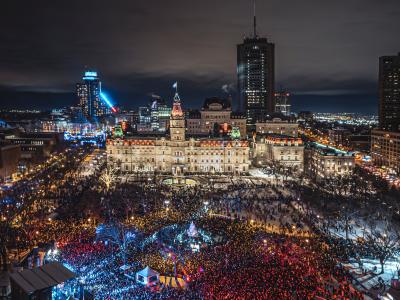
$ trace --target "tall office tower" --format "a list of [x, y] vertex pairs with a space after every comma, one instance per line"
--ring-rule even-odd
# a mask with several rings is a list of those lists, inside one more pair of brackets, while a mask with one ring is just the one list
[[151, 111], [149, 106], [138, 107], [138, 121], [136, 125], [137, 129], [138, 132], [143, 133], [147, 133], [152, 131], [151, 116]]
[[86, 71], [82, 79], [82, 83], [77, 83], [76, 87], [77, 91], [77, 96], [79, 100], [79, 104], [82, 109], [82, 113], [87, 119], [91, 120], [101, 116], [106, 115], [111, 113], [111, 109], [101, 98], [101, 83], [98, 77], [97, 72], [93, 71]]
[[245, 38], [242, 44], [237, 45], [237, 67], [238, 81], [239, 103], [239, 110], [245, 112], [248, 124], [252, 124], [264, 121], [266, 115], [274, 112], [274, 44], [269, 42], [266, 38], [257, 36], [255, 6], [254, 4], [254, 28], [253, 37], [249, 37]]
[[139, 123], [142, 124], [146, 124], [150, 126], [151, 124], [151, 111], [149, 107], [147, 106], [142, 106], [144, 107], [139, 107], [138, 112], [139, 110]]
[[291, 111], [290, 94], [290, 93], [282, 91], [281, 92], [275, 93], [275, 112], [283, 114], [285, 116], [290, 116]]
[[379, 126], [382, 130], [395, 132], [400, 130], [400, 53], [396, 56], [386, 56], [380, 57], [379, 64]]
[[169, 124], [169, 121], [171, 113], [171, 107], [167, 106], [166, 102], [158, 96], [153, 95], [151, 102], [151, 123], [152, 131], [161, 132], [165, 132]]

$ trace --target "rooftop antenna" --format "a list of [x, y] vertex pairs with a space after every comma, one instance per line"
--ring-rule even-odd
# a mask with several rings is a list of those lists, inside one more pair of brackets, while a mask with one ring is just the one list
[[254, 0], [253, 3], [253, 18], [254, 34], [254, 38], [258, 37], [257, 36], [256, 25], [256, 0]]

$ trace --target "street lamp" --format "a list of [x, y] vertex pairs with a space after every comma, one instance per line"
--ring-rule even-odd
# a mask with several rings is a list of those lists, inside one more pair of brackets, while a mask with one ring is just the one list
[[164, 200], [164, 204], [166, 207], [166, 211], [169, 211], [169, 207], [170, 201], [168, 200]]
[[204, 206], [204, 209], [207, 213], [208, 209], [209, 201], [208, 202], [207, 200], [203, 202]]

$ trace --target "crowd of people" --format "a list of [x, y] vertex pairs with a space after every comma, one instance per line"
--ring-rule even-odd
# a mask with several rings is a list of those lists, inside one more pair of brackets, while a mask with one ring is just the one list
[[269, 184], [261, 187], [248, 187], [230, 190], [219, 197], [217, 197], [217, 201], [213, 201], [211, 208], [216, 214], [221, 214], [234, 219], [250, 221], [255, 225], [261, 225], [271, 232], [301, 235], [312, 235], [304, 221], [302, 216], [292, 207], [292, 203], [295, 199], [294, 193], [290, 193], [290, 189], [285, 189]]
[[39, 243], [44, 240], [48, 240], [48, 235], [43, 239], [42, 234], [48, 231], [41, 231], [40, 228], [47, 227], [47, 221], [51, 220], [51, 215], [56, 209], [61, 206], [63, 200], [67, 199], [77, 193], [78, 180], [75, 176], [75, 170], [90, 150], [86, 149], [67, 149], [64, 151], [52, 156], [46, 161], [34, 169], [29, 170], [25, 177], [12, 185], [9, 189], [0, 191], [0, 235], [1, 265], [4, 269], [8, 264], [11, 253], [15, 253], [14, 258], [17, 262], [20, 258], [20, 253], [27, 251]]
[[[268, 182], [262, 185], [243, 184], [223, 185], [219, 189], [212, 184], [187, 187], [166, 186], [155, 178], [145, 183], [120, 183], [116, 180], [110, 189], [99, 180], [101, 168], [92, 174], [79, 174], [79, 165], [86, 153], [66, 153], [65, 158], [36, 177], [39, 183], [22, 184], [7, 195], [27, 204], [23, 214], [30, 221], [24, 222], [24, 233], [31, 237], [26, 247], [56, 241], [58, 255], [47, 259], [57, 259], [77, 273], [78, 279], [65, 285], [81, 287], [93, 294], [96, 299], [316, 299], [362, 299], [362, 295], [352, 287], [351, 282], [344, 271], [337, 266], [336, 253], [314, 232], [307, 219], [294, 208], [293, 203], [298, 197], [292, 186], [278, 186]], [[125, 249], [125, 253], [115, 244], [97, 240], [95, 228], [100, 224], [118, 223], [141, 232], [146, 238], [170, 225], [188, 226], [193, 221], [212, 236], [213, 242], [201, 248], [199, 252], [185, 252], [172, 254], [180, 259], [174, 261], [165, 255], [165, 246], [157, 241], [139, 247], [140, 240]], [[184, 289], [161, 285], [156, 289], [149, 289], [135, 282], [134, 278], [135, 272], [148, 265], [166, 276], [183, 276], [188, 286]]]
[[[229, 243], [216, 250], [213, 254], [213, 260], [214, 264], [195, 281], [196, 288], [203, 291], [206, 299], [316, 299], [320, 297], [324, 299], [363, 299], [363, 295], [352, 288], [350, 283], [344, 274], [336, 266], [335, 262], [326, 250], [314, 249], [321, 245], [302, 245], [298, 240], [277, 235], [264, 236], [263, 241], [246, 240], [246, 243], [240, 242]], [[331, 277], [337, 278], [334, 282]]]
[[363, 299], [363, 295], [352, 287], [351, 282], [345, 271], [338, 267], [334, 255], [322, 240], [316, 239], [306, 239], [277, 234], [270, 234], [241, 222], [209, 217], [199, 222], [199, 226], [214, 230], [212, 234], [222, 233], [228, 237], [228, 241], [214, 244], [196, 253], [183, 253], [184, 259], [178, 264], [178, 274], [186, 275], [187, 288], [183, 289], [160, 286], [156, 289], [146, 288], [134, 281], [135, 272], [147, 265], [165, 275], [173, 276], [171, 262], [165, 261], [160, 252], [160, 246], [157, 242], [142, 249], [138, 252], [135, 247], [129, 248], [128, 270], [119, 269], [123, 264], [117, 248], [113, 245], [95, 240], [92, 232], [73, 236], [74, 239], [58, 243], [61, 261], [72, 268], [79, 276], [79, 280], [84, 287], [95, 295], [95, 299], [172, 299], [223, 299]]

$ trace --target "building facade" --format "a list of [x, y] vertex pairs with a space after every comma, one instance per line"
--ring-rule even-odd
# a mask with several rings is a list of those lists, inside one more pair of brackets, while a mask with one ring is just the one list
[[344, 176], [352, 174], [355, 164], [355, 158], [354, 154], [347, 152], [339, 150], [335, 148], [316, 143], [309, 143], [306, 148], [304, 154], [304, 160], [305, 170], [306, 174], [316, 181], [328, 178], [340, 176]]
[[254, 143], [253, 161], [256, 166], [273, 165], [279, 165], [291, 168], [296, 171], [303, 172], [304, 164], [304, 146], [303, 142], [300, 138], [274, 134], [263, 136]]
[[1, 182], [12, 177], [13, 174], [17, 173], [18, 169], [18, 165], [21, 155], [21, 150], [19, 145], [7, 144], [8, 143], [4, 143], [0, 144], [0, 182]]
[[299, 126], [298, 123], [294, 122], [290, 122], [287, 120], [283, 120], [280, 118], [273, 118], [272, 120], [264, 122], [256, 123], [256, 133], [261, 135], [266, 134], [273, 134], [284, 135], [293, 137], [297, 137], [298, 135], [298, 130]]
[[231, 102], [229, 99], [223, 99], [214, 97], [206, 99], [201, 110], [191, 112], [186, 120], [187, 128], [187, 135], [211, 135], [218, 131], [217, 133], [222, 135], [230, 133], [234, 127], [238, 128], [242, 137], [246, 137], [246, 118], [244, 114], [233, 112]]
[[400, 53], [396, 56], [386, 56], [380, 57], [379, 64], [379, 128], [386, 131], [400, 131]]
[[298, 113], [298, 117], [299, 121], [303, 122], [307, 122], [308, 123], [313, 121], [314, 119], [314, 114], [310, 111], [302, 111]]
[[253, 38], [245, 38], [242, 44], [237, 45], [237, 68], [238, 82], [239, 104], [239, 109], [246, 114], [247, 121], [250, 125], [256, 122], [262, 122], [267, 114], [273, 113], [275, 109], [274, 100], [274, 44], [269, 42], [266, 38], [259, 38], [255, 32]]
[[278, 93], [275, 93], [274, 98], [275, 96], [275, 113], [280, 113], [284, 115], [285, 116], [290, 116], [291, 114], [291, 108], [290, 97], [290, 93], [283, 91], [282, 91]]
[[171, 107], [167, 106], [167, 104], [160, 98], [154, 98], [151, 105], [151, 128], [153, 132], [165, 132], [167, 131], [169, 127], [169, 123], [171, 112]]
[[329, 129], [328, 132], [328, 137], [330, 142], [337, 146], [349, 146], [349, 144], [351, 133], [349, 130], [342, 128], [335, 128], [333, 129]]
[[121, 139], [111, 139], [107, 141], [107, 146], [108, 164], [112, 166], [120, 168], [122, 172], [135, 173], [153, 173], [172, 174], [176, 176], [187, 174], [205, 173], [210, 174], [244, 174], [248, 172], [249, 168], [249, 146], [247, 141], [237, 140], [207, 139], [186, 139], [185, 116], [182, 110], [179, 96], [176, 92], [170, 119], [170, 136], [159, 138], [141, 137], [136, 137]]
[[139, 133], [164, 133], [168, 130], [171, 111], [171, 107], [167, 106], [167, 104], [159, 97], [153, 97], [149, 105], [141, 107], [139, 107], [139, 121], [136, 125], [137, 131]]
[[26, 165], [30, 165], [41, 162], [48, 158], [54, 151], [63, 149], [64, 145], [64, 135], [62, 132], [58, 133], [53, 132], [49, 133], [40, 132], [42, 133], [23, 133], [16, 135], [11, 135], [5, 136], [5, 141], [11, 144], [20, 146], [21, 155], [20, 156], [21, 160], [25, 162]]
[[137, 124], [137, 132], [141, 133], [142, 132], [146, 133], [152, 131], [151, 120], [151, 111], [149, 107], [148, 106], [138, 107], [139, 122]]
[[371, 148], [371, 135], [367, 134], [354, 134], [349, 137], [349, 147], [354, 151], [356, 151], [364, 153], [369, 153]]
[[374, 163], [379, 166], [384, 166], [394, 171], [398, 174], [400, 174], [400, 132], [391, 132], [380, 130], [372, 130], [371, 135], [371, 156]]
[[400, 91], [400, 53], [396, 56], [384, 56], [379, 58], [379, 129], [371, 130], [371, 156], [375, 165], [386, 167], [400, 175], [400, 172]]
[[82, 79], [82, 83], [77, 83], [76, 88], [77, 95], [79, 102], [79, 106], [81, 107], [83, 115], [88, 119], [91, 120], [111, 113], [111, 108], [102, 100], [101, 89], [101, 82], [96, 72], [92, 71], [86, 71]]

